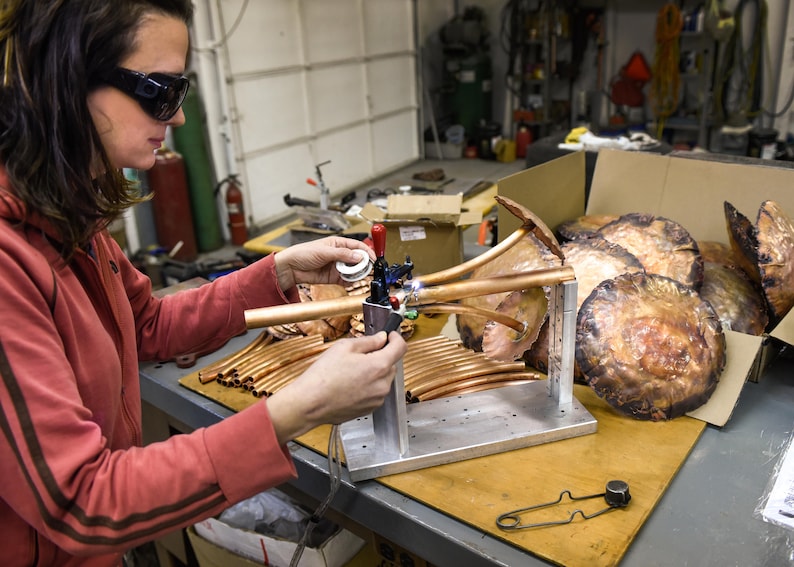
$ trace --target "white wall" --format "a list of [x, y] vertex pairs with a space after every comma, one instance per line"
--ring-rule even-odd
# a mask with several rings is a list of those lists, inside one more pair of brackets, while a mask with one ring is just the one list
[[195, 53], [199, 87], [207, 107], [209, 136], [219, 179], [230, 173], [240, 174], [249, 224], [261, 226], [291, 214], [282, 197], [286, 195], [319, 201], [319, 191], [306, 183], [307, 178], [316, 178], [315, 165], [328, 161], [321, 173], [333, 196], [340, 195], [355, 186], [413, 161], [419, 156], [414, 7], [413, 0], [198, 0], [195, 29]]

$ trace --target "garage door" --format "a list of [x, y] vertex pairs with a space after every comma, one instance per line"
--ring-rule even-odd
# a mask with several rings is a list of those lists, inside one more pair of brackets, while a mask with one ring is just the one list
[[[307, 177], [315, 177], [315, 167], [323, 162], [322, 174], [333, 195], [339, 195], [364, 182], [415, 160], [419, 152], [414, 5], [413, 0], [204, 0], [198, 3], [197, 17], [213, 20], [203, 28], [199, 21], [195, 29], [214, 29], [216, 39], [197, 37], [198, 60], [205, 58], [209, 42], [215, 41], [219, 75], [199, 73], [198, 82], [203, 94], [222, 88], [217, 82], [226, 82], [221, 102], [220, 125], [208, 119], [209, 134], [216, 164], [225, 162], [228, 169], [239, 174], [246, 197], [247, 216], [256, 225], [263, 225], [285, 216], [289, 211], [282, 198], [286, 195], [319, 201], [319, 191], [306, 183]], [[216, 128], [226, 129], [222, 137], [212, 130]]]

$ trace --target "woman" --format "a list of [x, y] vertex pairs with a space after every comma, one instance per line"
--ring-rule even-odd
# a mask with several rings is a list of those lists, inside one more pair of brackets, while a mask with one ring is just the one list
[[142, 448], [138, 360], [163, 360], [185, 352], [216, 347], [245, 329], [243, 310], [297, 300], [296, 283], [338, 282], [335, 261], [355, 262], [361, 243], [340, 237], [292, 247], [203, 287], [158, 300], [152, 297], [149, 279], [137, 272], [105, 230], [106, 224], [138, 199], [118, 171], [122, 168], [151, 168], [167, 127], [185, 122], [180, 106], [188, 84], [182, 79], [188, 48], [189, 0], [8, 0], [0, 3], [0, 274], [0, 565], [118, 565], [125, 550], [217, 513], [232, 504], [291, 478], [296, 473], [285, 442], [322, 423], [337, 423], [370, 412], [383, 401], [406, 345], [397, 333], [339, 341], [290, 387], [214, 426]]

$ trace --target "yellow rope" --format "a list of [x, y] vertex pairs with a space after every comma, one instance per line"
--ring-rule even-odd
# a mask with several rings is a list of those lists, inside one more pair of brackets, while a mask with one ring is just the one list
[[665, 120], [674, 112], [679, 103], [680, 82], [679, 61], [679, 39], [683, 22], [679, 8], [675, 4], [669, 3], [661, 8], [657, 16], [656, 31], [656, 47], [654, 61], [652, 68], [653, 73], [649, 95], [657, 121], [657, 138], [661, 138]]

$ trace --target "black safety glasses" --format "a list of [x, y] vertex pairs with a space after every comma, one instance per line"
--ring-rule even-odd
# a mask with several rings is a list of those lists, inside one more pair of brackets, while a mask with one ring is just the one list
[[136, 100], [147, 114], [160, 121], [167, 121], [175, 115], [181, 106], [186, 96], [189, 86], [189, 80], [184, 76], [161, 73], [154, 73], [146, 74], [118, 67], [102, 78], [109, 85], [115, 87]]

